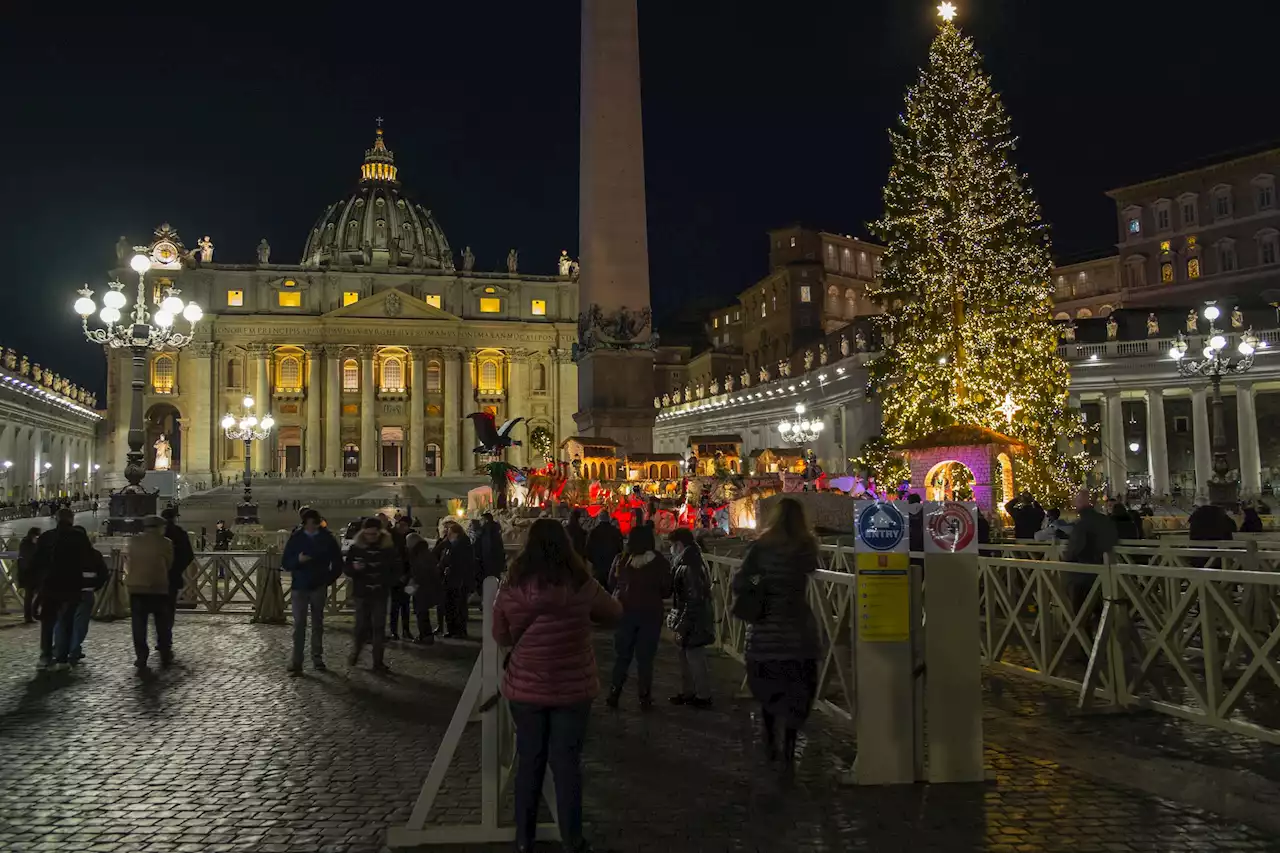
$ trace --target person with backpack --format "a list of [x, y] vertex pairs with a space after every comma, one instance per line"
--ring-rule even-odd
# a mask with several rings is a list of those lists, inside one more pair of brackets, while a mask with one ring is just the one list
[[40, 535], [37, 541], [34, 556], [35, 571], [39, 580], [38, 609], [41, 626], [39, 669], [69, 670], [68, 655], [73, 644], [74, 614], [81, 599], [83, 572], [94, 567], [100, 558], [84, 530], [74, 526], [74, 513], [68, 509], [60, 509], [55, 513], [56, 527]]
[[324, 613], [328, 587], [340, 576], [343, 568], [343, 560], [339, 544], [332, 534], [322, 527], [320, 513], [312, 508], [302, 513], [302, 526], [291, 534], [282, 555], [282, 568], [291, 572], [291, 606], [293, 626], [293, 650], [288, 672], [293, 677], [301, 676], [307, 624], [309, 613], [311, 628], [311, 656], [314, 670], [321, 671], [326, 669], [323, 651]]
[[615, 634], [615, 657], [610, 690], [605, 703], [611, 708], [617, 708], [633, 657], [636, 661], [639, 701], [642, 711], [651, 709], [654, 662], [661, 637], [664, 612], [664, 600], [671, 595], [672, 579], [671, 565], [657, 550], [653, 527], [646, 524], [633, 528], [628, 538], [625, 552], [615, 560], [610, 574], [609, 585], [623, 609], [623, 616]]
[[[90, 559], [87, 565], [82, 568], [81, 577], [80, 598], [72, 612], [60, 617], [59, 624], [55, 628], [55, 659], [65, 658], [72, 667], [77, 666], [84, 657], [83, 644], [86, 638], [96, 599], [96, 593], [105, 586], [109, 578], [109, 573], [104, 556], [95, 548], [89, 555]], [[61, 640], [69, 635], [61, 624], [63, 618], [71, 618], [70, 649], [60, 648]], [[76, 528], [88, 536], [84, 528], [77, 525]]]
[[170, 573], [173, 560], [173, 543], [163, 534], [167, 523], [159, 516], [148, 516], [143, 521], [143, 531], [128, 538], [124, 550], [125, 580], [129, 592], [133, 642], [136, 656], [134, 665], [141, 673], [146, 669], [149, 654], [148, 633], [148, 618], [154, 617], [158, 648], [162, 666], [167, 667], [173, 663], [172, 638], [174, 612], [170, 605]]
[[667, 622], [674, 635], [679, 652], [682, 680], [682, 691], [669, 699], [671, 704], [707, 709], [712, 703], [706, 647], [715, 641], [715, 620], [711, 594], [711, 578], [691, 529], [679, 527], [668, 536], [672, 549], [672, 609]]

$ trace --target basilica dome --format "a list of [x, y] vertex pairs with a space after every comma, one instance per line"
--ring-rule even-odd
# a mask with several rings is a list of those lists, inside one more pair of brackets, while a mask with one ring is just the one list
[[350, 196], [329, 206], [317, 221], [309, 235], [301, 262], [304, 267], [351, 266], [397, 266], [417, 270], [454, 270], [452, 254], [444, 234], [430, 211], [402, 194], [393, 152], [386, 147], [382, 130], [379, 126], [372, 149], [366, 150], [357, 187]]

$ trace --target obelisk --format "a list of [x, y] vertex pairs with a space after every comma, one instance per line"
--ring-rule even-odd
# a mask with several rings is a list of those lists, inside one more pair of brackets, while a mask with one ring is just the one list
[[580, 225], [579, 338], [577, 356], [579, 409], [574, 417], [581, 435], [612, 438], [631, 452], [651, 452], [654, 419], [653, 336], [651, 325], [641, 106], [641, 91], [636, 0], [582, 0], [580, 138]]

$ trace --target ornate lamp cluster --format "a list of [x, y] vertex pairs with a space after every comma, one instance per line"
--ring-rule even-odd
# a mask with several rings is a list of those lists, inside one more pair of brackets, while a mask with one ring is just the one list
[[1189, 343], [1180, 331], [1168, 354], [1175, 362], [1179, 373], [1189, 377], [1199, 374], [1207, 377], [1235, 373], [1244, 373], [1252, 367], [1259, 340], [1251, 328], [1244, 333], [1237, 347], [1239, 357], [1234, 359], [1224, 353], [1228, 342], [1226, 336], [1216, 327], [1215, 322], [1221, 315], [1220, 309], [1212, 301], [1202, 309], [1201, 314], [1209, 323], [1206, 344], [1201, 353], [1202, 360], [1186, 359]]
[[803, 403], [797, 403], [795, 407], [796, 421], [792, 421], [785, 419], [778, 424], [777, 428], [783, 439], [798, 445], [810, 443], [817, 440], [823, 429], [824, 423], [819, 419], [810, 419], [805, 417], [806, 409]]
[[[100, 311], [93, 298], [93, 292], [87, 285], [79, 290], [80, 295], [73, 308], [81, 317], [85, 335], [92, 342], [116, 348], [179, 349], [186, 347], [192, 340], [191, 333], [183, 334], [172, 329], [176, 318], [181, 315], [192, 327], [203, 317], [203, 311], [195, 302], [184, 303], [177, 289], [167, 288], [158, 309], [153, 313], [148, 310], [145, 295], [145, 273], [150, 269], [151, 260], [142, 254], [137, 254], [131, 259], [130, 266], [139, 276], [131, 323], [121, 324], [122, 311], [129, 301], [123, 292], [125, 285], [117, 281], [110, 282], [102, 300], [103, 305]], [[88, 320], [96, 311], [104, 327], [90, 329]]]
[[242, 402], [246, 413], [238, 419], [229, 411], [220, 422], [226, 438], [233, 440], [252, 441], [258, 441], [266, 439], [274, 425], [274, 418], [269, 414], [265, 415], [260, 421], [252, 412], [255, 402], [252, 397], [246, 396]]

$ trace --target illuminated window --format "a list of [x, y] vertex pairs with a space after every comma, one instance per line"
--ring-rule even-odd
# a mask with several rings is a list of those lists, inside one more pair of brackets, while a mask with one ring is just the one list
[[1161, 241], [1160, 246], [1160, 251], [1165, 254], [1170, 253], [1171, 249], [1171, 245], [1170, 241]]
[[358, 362], [353, 359], [348, 359], [343, 362], [343, 391], [354, 392], [359, 390], [360, 370]]
[[279, 376], [281, 388], [288, 390], [295, 390], [301, 388], [301, 366], [299, 361], [296, 357], [290, 356], [284, 358], [280, 364], [280, 371]]
[[713, 318], [713, 328], [719, 328], [719, 318], [717, 318], [719, 317]]
[[791, 236], [790, 239], [790, 247], [795, 247], [797, 244], [797, 239], [795, 236]]
[[244, 295], [243, 290], [227, 290], [227, 305], [230, 307], [239, 307], [243, 306]]
[[479, 301], [480, 312], [485, 313], [500, 313], [501, 309], [501, 299], [496, 297], [481, 297]]
[[155, 393], [164, 394], [172, 394], [174, 389], [175, 367], [173, 357], [162, 355], [156, 358], [153, 363], [153, 388]]
[[1137, 217], [1133, 217], [1128, 220], [1128, 232], [1133, 235], [1139, 234], [1141, 230], [1140, 221]]
[[760, 314], [762, 318], [767, 317], [766, 303], [762, 300], [760, 307]]
[[428, 294], [424, 296], [424, 301], [431, 306], [437, 309], [441, 309], [442, 305], [440, 294]]
[[352, 304], [356, 302], [360, 299], [360, 293], [353, 291], [344, 291], [342, 298], [342, 304], [344, 307]]
[[389, 358], [383, 363], [382, 372], [382, 385], [384, 391], [404, 391], [403, 376], [403, 367], [399, 358]]
[[494, 391], [499, 390], [498, 381], [498, 366], [497, 361], [487, 360], [481, 363], [479, 373], [479, 386], [481, 391]]
[[283, 282], [283, 286], [289, 288], [296, 287], [296, 281], [289, 279]]
[[433, 361], [428, 363], [426, 370], [425, 383], [427, 392], [435, 393], [441, 391], [441, 368], [438, 362]]
[[533, 299], [531, 305], [531, 313], [536, 316], [546, 316], [546, 301], [541, 299]]
[[1199, 278], [1201, 273], [1200, 268], [1200, 259], [1192, 257], [1187, 262], [1187, 275], [1189, 279], [1194, 279]]
[[811, 287], [807, 285], [803, 285], [799, 287], [800, 293], [800, 301], [806, 303], [811, 302]]
[[827, 243], [825, 246], [825, 253], [826, 267], [830, 269], [837, 269], [836, 249], [833, 244]]
[[1161, 264], [1161, 281], [1165, 283], [1173, 282], [1174, 278], [1174, 268], [1172, 262], [1166, 262]]
[[301, 292], [290, 292], [282, 291], [278, 293], [278, 305], [281, 307], [300, 307], [301, 303]]
[[725, 326], [729, 325], [730, 321], [729, 314], [725, 313], [723, 321]]

